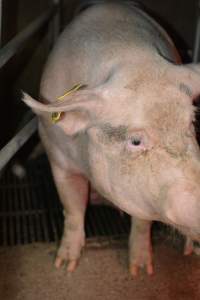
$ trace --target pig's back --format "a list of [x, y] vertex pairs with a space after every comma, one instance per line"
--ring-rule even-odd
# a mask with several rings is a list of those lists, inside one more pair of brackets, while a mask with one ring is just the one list
[[84, 50], [90, 59], [92, 58], [96, 59], [97, 55], [101, 59], [109, 58], [112, 59], [124, 52], [134, 55], [134, 51], [141, 50], [149, 51], [153, 48], [153, 52], [157, 48], [161, 49], [174, 47], [173, 43], [165, 31], [149, 16], [143, 11], [132, 3], [120, 3], [108, 3], [96, 4], [80, 14], [71, 24], [62, 35], [61, 39], [64, 43], [67, 40], [71, 42], [75, 49], [79, 49], [80, 53]]
[[54, 93], [59, 96], [63, 89], [71, 88], [72, 85], [78, 83], [84, 83], [92, 86], [101, 83], [108, 75], [111, 69], [116, 65], [125, 61], [131, 61], [134, 65], [134, 61], [144, 58], [145, 52], [153, 56], [158, 52], [170, 60], [174, 60], [178, 59], [178, 55], [174, 46], [171, 40], [162, 28], [150, 17], [138, 8], [133, 5], [114, 3], [102, 3], [90, 7], [84, 11], [71, 22], [60, 36], [50, 56], [46, 66], [42, 82], [42, 94], [50, 94], [48, 86], [51, 80], [54, 85], [57, 77], [57, 89], [54, 89]]

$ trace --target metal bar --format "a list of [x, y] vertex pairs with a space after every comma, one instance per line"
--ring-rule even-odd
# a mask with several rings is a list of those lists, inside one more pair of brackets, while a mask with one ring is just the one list
[[4, 1], [0, 0], [0, 48], [2, 44], [2, 14], [3, 16], [2, 11], [2, 2]]
[[35, 117], [9, 141], [7, 145], [3, 147], [3, 148], [0, 152], [0, 170], [2, 170], [9, 161], [14, 155], [25, 143], [32, 135], [36, 130], [37, 128], [37, 121], [36, 117]]
[[26, 41], [40, 29], [45, 23], [49, 21], [52, 16], [56, 12], [57, 8], [55, 5], [54, 6], [50, 8], [44, 13], [34, 21], [25, 29], [21, 32], [9, 42], [8, 41], [7, 45], [0, 50], [0, 68], [6, 64], [23, 46], [25, 46]]
[[196, 29], [195, 38], [194, 46], [193, 57], [193, 62], [197, 63], [200, 59], [200, 1], [198, 1], [198, 13]]
[[60, 0], [52, 0], [52, 4], [57, 7], [57, 11], [56, 12], [52, 18], [49, 23], [49, 31], [48, 35], [49, 43], [49, 48], [51, 49], [53, 45], [54, 45], [57, 38], [60, 32], [60, 15], [61, 9], [60, 5]]
[[60, 0], [53, 0], [54, 5], [59, 8], [57, 10], [57, 11], [53, 18], [53, 42], [55, 43], [56, 40], [59, 34], [60, 30]]
[[198, 17], [196, 32], [195, 41], [194, 51], [193, 58], [193, 62], [197, 63], [199, 61], [200, 53], [200, 17]]

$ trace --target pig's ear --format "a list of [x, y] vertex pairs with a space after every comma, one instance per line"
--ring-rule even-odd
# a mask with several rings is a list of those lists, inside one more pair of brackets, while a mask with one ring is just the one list
[[46, 104], [37, 101], [24, 92], [22, 101], [26, 103], [37, 115], [45, 115], [53, 124], [52, 117], [52, 113], [62, 113], [56, 123], [56, 125], [60, 127], [64, 130], [66, 134], [71, 136], [85, 130], [95, 122], [96, 122], [99, 114], [100, 114], [102, 105], [101, 97], [98, 94], [98, 92], [87, 90], [78, 91], [68, 96], [67, 95], [66, 99], [56, 101], [52, 103]]
[[194, 100], [196, 100], [200, 95], [200, 63], [190, 63], [190, 64], [178, 66], [176, 66], [176, 70], [179, 71], [180, 76], [178, 78], [180, 81], [180, 88], [184, 88], [185, 93], [186, 93]]

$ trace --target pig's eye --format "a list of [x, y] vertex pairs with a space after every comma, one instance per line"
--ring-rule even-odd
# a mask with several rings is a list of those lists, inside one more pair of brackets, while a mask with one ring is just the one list
[[141, 139], [137, 137], [135, 137], [131, 139], [130, 142], [133, 146], [139, 146], [141, 143]]
[[145, 146], [144, 143], [145, 145], [144, 137], [143, 137], [139, 134], [135, 134], [137, 135], [131, 136], [132, 137], [128, 138], [127, 145], [130, 150], [138, 151], [139, 150], [143, 150]]
[[134, 152], [135, 157], [145, 151], [151, 148], [152, 148], [152, 143], [147, 133], [143, 130], [136, 130], [128, 133], [130, 134], [127, 138], [125, 146], [127, 150], [133, 154]]

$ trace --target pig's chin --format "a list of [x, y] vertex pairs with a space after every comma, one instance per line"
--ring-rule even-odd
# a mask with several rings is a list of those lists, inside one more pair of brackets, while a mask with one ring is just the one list
[[180, 225], [178, 223], [172, 222], [168, 219], [166, 220], [160, 220], [165, 222], [164, 223], [168, 224], [176, 229], [182, 234], [185, 236], [186, 236], [192, 239], [192, 240], [199, 241], [200, 243], [200, 228], [194, 227], [190, 226], [192, 227]]
[[192, 240], [200, 242], [200, 230], [196, 231], [198, 230], [195, 230], [192, 228], [180, 226], [179, 225], [169, 224], [171, 225], [175, 228], [182, 234], [185, 236], [186, 236], [192, 239]]

